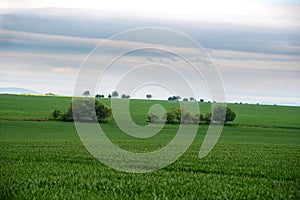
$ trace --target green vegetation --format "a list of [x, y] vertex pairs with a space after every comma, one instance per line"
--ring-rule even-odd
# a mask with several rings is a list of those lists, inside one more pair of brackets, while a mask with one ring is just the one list
[[[49, 114], [55, 110], [60, 110], [64, 113], [71, 102], [71, 98], [46, 96], [26, 96], [0, 95], [0, 199], [135, 199], [139, 198], [152, 199], [235, 199], [300, 199], [300, 107], [229, 104], [236, 114], [236, 119], [231, 125], [225, 126], [219, 141], [216, 146], [208, 156], [200, 160], [198, 156], [199, 150], [207, 129], [208, 125], [200, 125], [195, 140], [187, 152], [174, 163], [161, 170], [145, 174], [137, 174], [123, 173], [112, 169], [102, 164], [87, 151], [81, 142], [77, 134], [73, 123], [65, 123], [53, 121], [43, 121], [49, 119]], [[110, 123], [101, 124], [102, 128], [116, 145], [133, 152], [148, 152], [162, 147], [170, 142], [176, 133], [178, 125], [165, 125], [162, 131], [153, 137], [146, 139], [137, 139], [124, 134], [112, 119]], [[167, 109], [171, 107], [178, 107], [178, 101], [164, 101], [130, 100], [130, 110], [134, 121], [140, 125], [146, 125], [149, 108], [154, 104], [160, 104]], [[210, 103], [200, 103], [201, 114], [210, 112]], [[110, 99], [99, 99], [101, 103], [110, 106]]]
[[68, 108], [66, 113], [63, 113], [59, 110], [54, 110], [51, 114], [50, 120], [58, 120], [67, 122], [71, 122], [74, 121], [74, 116], [77, 121], [97, 121], [102, 122], [107, 120], [112, 114], [112, 110], [110, 107], [103, 104], [98, 101], [91, 98], [79, 98], [74, 100], [73, 100], [71, 104]]
[[148, 121], [151, 123], [160, 123], [165, 121], [168, 124], [200, 124], [204, 123], [209, 124], [211, 123], [224, 124], [228, 122], [232, 122], [235, 119], [236, 115], [229, 107], [222, 106], [218, 106], [214, 108], [212, 113], [210, 112], [206, 113], [205, 115], [201, 114], [194, 114], [190, 112], [186, 111], [186, 109], [184, 108], [179, 108], [171, 107], [168, 112], [167, 111], [164, 117], [162, 122], [159, 118], [156, 114], [150, 113], [148, 117]]

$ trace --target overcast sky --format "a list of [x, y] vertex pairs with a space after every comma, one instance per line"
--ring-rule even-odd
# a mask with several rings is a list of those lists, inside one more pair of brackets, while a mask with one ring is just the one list
[[[63, 0], [55, 2], [51, 0], [40, 1], [36, 0], [3, 0], [0, 5], [0, 87], [21, 87], [45, 93], [50, 92], [65, 95], [72, 95], [77, 73], [84, 59], [97, 44], [114, 35], [130, 29], [146, 27], [159, 27], [178, 31], [190, 37], [204, 47], [219, 69], [223, 81], [227, 102], [246, 102], [253, 103], [300, 104], [300, 15], [300, 1], [265, 0], [261, 1], [162, 1], [154, 0], [147, 3], [140, 1], [73, 1]], [[118, 81], [122, 73], [128, 70], [139, 62], [156, 63], [178, 70], [184, 66], [178, 59], [172, 56], [151, 51], [147, 52], [138, 52], [123, 58], [122, 62], [116, 63], [112, 70], [108, 70], [107, 77], [110, 81]], [[144, 38], [133, 40], [113, 40], [106, 45], [105, 58], [113, 58], [122, 50], [130, 50], [130, 48], [138, 48]], [[146, 93], [152, 93], [155, 98], [165, 98], [173, 93], [156, 85], [141, 87], [133, 93], [127, 89], [125, 83], [118, 93], [129, 93], [135, 97], [144, 97]], [[195, 59], [193, 47], [181, 45], [177, 40], [175, 43], [157, 40], [156, 44], [170, 50], [175, 50], [189, 55], [189, 59]], [[209, 93], [203, 81], [198, 82], [190, 69], [184, 68], [185, 75], [191, 85], [203, 87], [199, 93], [189, 95], [198, 98], [210, 99]], [[136, 80], [143, 80], [151, 74], [149, 69], [156, 70], [157, 78], [164, 79], [170, 78], [161, 68], [150, 66], [136, 74]], [[97, 87], [97, 92], [107, 94], [116, 88], [107, 80]], [[189, 97], [188, 94], [177, 94], [183, 97]], [[97, 64], [101, 64], [100, 58]]]

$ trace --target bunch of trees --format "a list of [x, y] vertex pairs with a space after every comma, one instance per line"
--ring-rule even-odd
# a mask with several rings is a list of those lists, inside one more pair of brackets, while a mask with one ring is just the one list
[[197, 114], [195, 115], [190, 112], [188, 112], [184, 109], [182, 109], [171, 107], [169, 112], [166, 113], [163, 119], [161, 120], [159, 118], [159, 117], [152, 113], [148, 116], [148, 121], [151, 123], [158, 123], [163, 121], [164, 120], [169, 124], [176, 124], [180, 123], [185, 124], [199, 124], [204, 123], [208, 124], [212, 123], [217, 124], [225, 124], [225, 123], [233, 121], [235, 119], [236, 115], [230, 108], [223, 106], [218, 106], [214, 108], [212, 113], [210, 112], [206, 113], [205, 115], [201, 114]]
[[78, 121], [97, 121], [101, 122], [106, 121], [112, 114], [112, 108], [100, 103], [99, 101], [91, 99], [77, 99], [68, 107], [67, 112], [63, 113], [59, 110], [54, 110], [51, 114], [50, 120], [63, 121], [74, 121], [75, 118]]
[[179, 96], [172, 96], [167, 99], [170, 101], [178, 101], [182, 98]]
[[149, 101], [152, 97], [152, 95], [150, 94], [146, 94], [146, 97]]
[[130, 95], [123, 94], [122, 93], [121, 98], [130, 98]]
[[100, 99], [100, 98], [104, 98], [104, 95], [102, 94], [97, 94], [96, 93], [95, 98]]

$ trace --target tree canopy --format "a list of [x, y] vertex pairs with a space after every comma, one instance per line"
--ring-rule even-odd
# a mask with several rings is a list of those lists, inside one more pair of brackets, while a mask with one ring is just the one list
[[84, 90], [83, 96], [87, 96], [85, 97], [90, 96], [90, 91], [86, 90], [85, 92]]

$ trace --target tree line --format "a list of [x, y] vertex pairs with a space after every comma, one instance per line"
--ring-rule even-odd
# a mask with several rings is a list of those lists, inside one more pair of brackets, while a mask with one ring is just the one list
[[[168, 124], [199, 124], [203, 123], [208, 124], [213, 123], [224, 124], [233, 121], [237, 115], [229, 108], [224, 106], [218, 106], [213, 109], [213, 112], [209, 112], [204, 115], [202, 114], [192, 114], [191, 112], [187, 112], [184, 108], [180, 109], [180, 108], [171, 107], [169, 113], [168, 111], [161, 120], [156, 114], [150, 113], [148, 117], [148, 123], [160, 123], [165, 122]], [[105, 122], [111, 117], [112, 113], [112, 108], [101, 103], [97, 100], [89, 99], [77, 99], [72, 102], [64, 113], [59, 110], [55, 110], [51, 113], [50, 120], [69, 122], [75, 121], [96, 122]]]
[[95, 121], [102, 122], [107, 121], [107, 120], [112, 114], [112, 108], [101, 103], [97, 100], [89, 99], [76, 99], [71, 103], [67, 109], [67, 111], [63, 113], [63, 112], [59, 110], [55, 110], [51, 113], [50, 120], [69, 122], [73, 122], [75, 118], [78, 121], [90, 121], [97, 122]]
[[[118, 91], [113, 91], [112, 93], [107, 95], [108, 98], [115, 98], [119, 97], [119, 95]], [[168, 96], [168, 101], [180, 101], [181, 99], [181, 97], [179, 96], [170, 96], [169, 98]], [[197, 102], [197, 101], [194, 97], [190, 97], [188, 98], [184, 98], [181, 100], [186, 102], [188, 101], [193, 102]], [[105, 95], [103, 94], [97, 94], [96, 93], [95, 98], [100, 99], [105, 97]], [[85, 92], [84, 90], [83, 96], [87, 97], [90, 96], [90, 93], [87, 89]], [[154, 96], [151, 94], [147, 94], [145, 95], [148, 100], [149, 100]], [[130, 95], [126, 94], [122, 94], [121, 97], [122, 98], [130, 98]], [[204, 99], [200, 99], [199, 102], [204, 102]]]
[[149, 114], [148, 118], [148, 122], [153, 123], [161, 123], [165, 121], [168, 124], [204, 124], [202, 123], [209, 124], [211, 123], [216, 124], [225, 124], [225, 123], [233, 121], [235, 119], [236, 115], [229, 107], [222, 106], [218, 106], [214, 108], [212, 112], [209, 112], [204, 115], [202, 114], [195, 114], [195, 115], [190, 112], [187, 112], [183, 107], [182, 109], [178, 108], [172, 107], [169, 109], [170, 111], [166, 113], [162, 119], [161, 119], [156, 115], [152, 113]]

